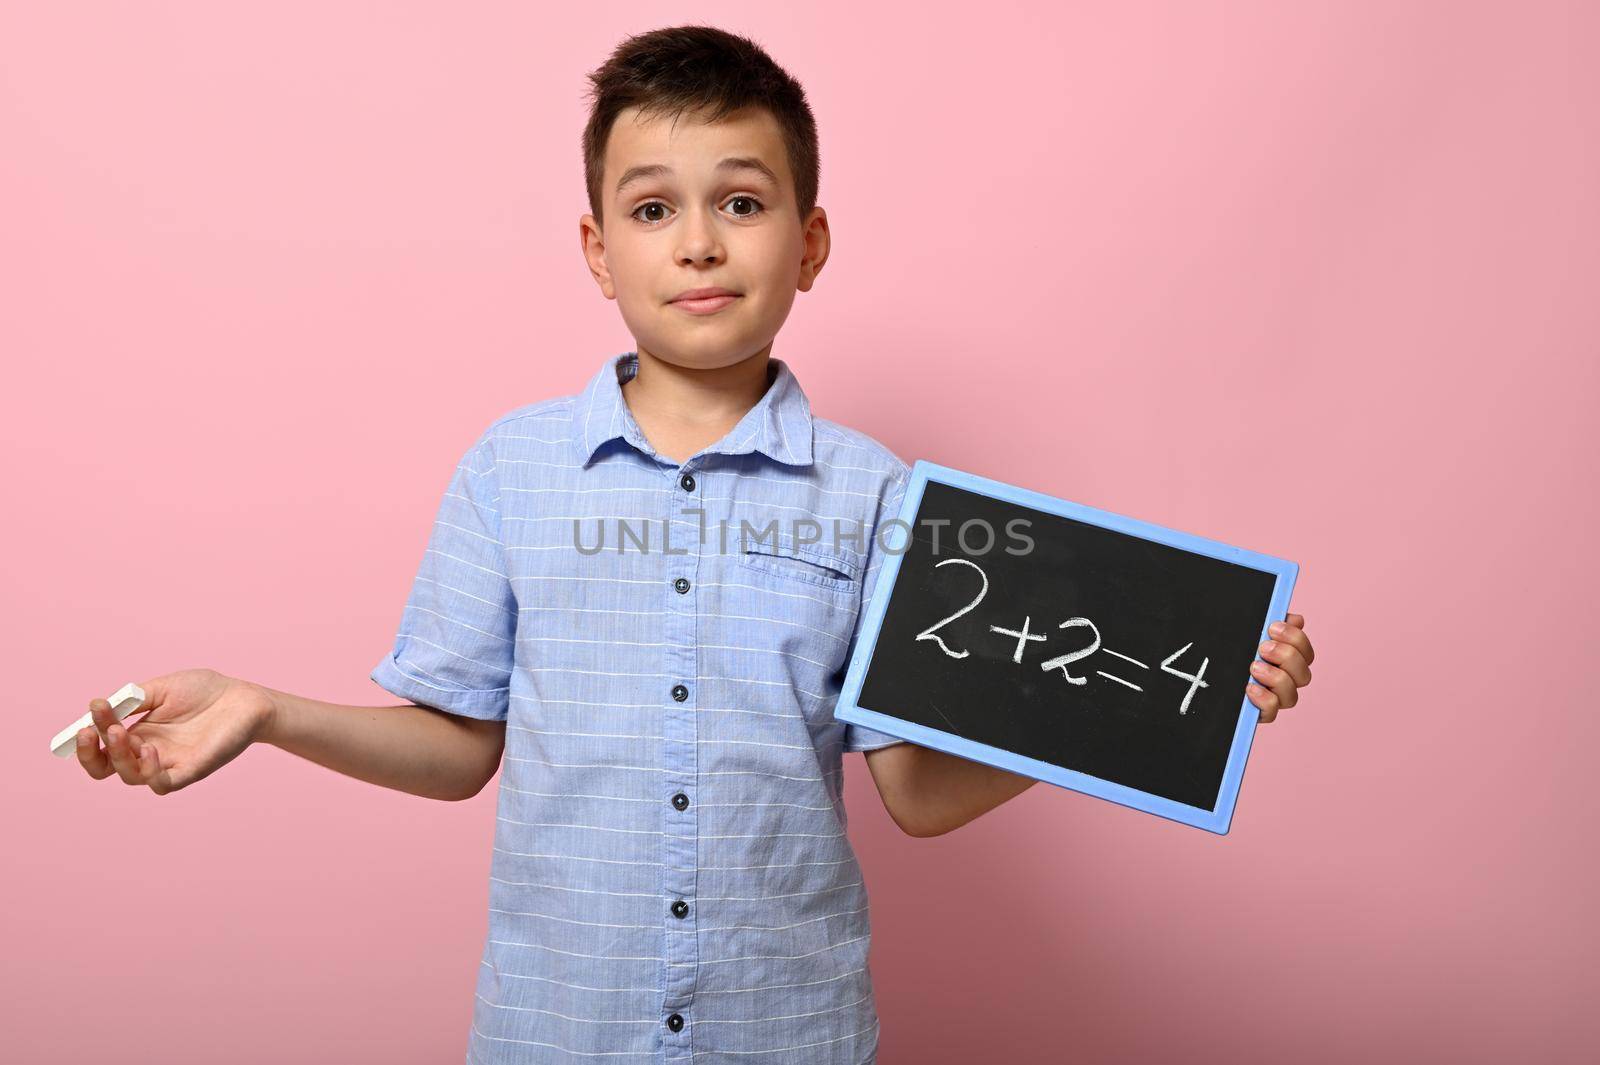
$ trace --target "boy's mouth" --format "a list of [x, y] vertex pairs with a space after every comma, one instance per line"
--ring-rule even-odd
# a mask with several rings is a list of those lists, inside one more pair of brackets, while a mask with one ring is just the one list
[[670, 301], [671, 305], [693, 314], [709, 314], [720, 310], [736, 301], [741, 294], [722, 288], [704, 288], [686, 291]]
[[733, 290], [722, 287], [699, 287], [681, 291], [668, 302], [675, 302], [683, 300], [696, 300], [722, 296], [735, 296], [740, 294]]

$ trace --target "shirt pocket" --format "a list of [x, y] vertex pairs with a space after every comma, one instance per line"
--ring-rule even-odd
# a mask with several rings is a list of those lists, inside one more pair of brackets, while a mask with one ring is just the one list
[[792, 581], [846, 595], [855, 595], [860, 575], [860, 562], [842, 552], [831, 550], [820, 544], [797, 542], [791, 534], [777, 533], [763, 540], [745, 538], [739, 556], [741, 565], [760, 574], [768, 575], [780, 581]]

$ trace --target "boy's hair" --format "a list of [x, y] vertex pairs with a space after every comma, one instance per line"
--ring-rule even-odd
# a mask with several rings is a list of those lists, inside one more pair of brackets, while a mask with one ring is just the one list
[[762, 107], [774, 116], [785, 143], [799, 217], [802, 221], [817, 203], [820, 167], [816, 123], [801, 85], [752, 40], [707, 25], [683, 25], [628, 36], [600, 68], [589, 74], [591, 111], [582, 139], [590, 213], [603, 227], [605, 191], [602, 187], [606, 141], [617, 117], [625, 109], [636, 106], [648, 117], [672, 115], [674, 122], [685, 110], [705, 111], [705, 120], [714, 122], [746, 106]]

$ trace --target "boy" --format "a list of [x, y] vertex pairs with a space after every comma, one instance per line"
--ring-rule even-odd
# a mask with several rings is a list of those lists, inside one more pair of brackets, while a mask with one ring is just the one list
[[[447, 489], [393, 649], [371, 676], [408, 704], [383, 710], [330, 705], [199, 670], [144, 681], [153, 710], [125, 731], [94, 701], [110, 754], [84, 729], [78, 751], [87, 770], [168, 792], [204, 776], [258, 740], [364, 780], [442, 799], [470, 798], [501, 768], [488, 923], [467, 1061], [861, 1063], [875, 1060], [879, 1029], [868, 968], [868, 896], [846, 831], [841, 754], [861, 750], [892, 820], [914, 837], [945, 833], [1027, 789], [1035, 781], [835, 721], [833, 709], [883, 555], [877, 526], [898, 511], [909, 467], [871, 437], [814, 416], [790, 366], [770, 353], [797, 291], [808, 291], [829, 254], [827, 219], [818, 206], [816, 129], [801, 87], [749, 40], [694, 25], [630, 37], [592, 78], [594, 104], [583, 142], [591, 213], [579, 222], [584, 257], [604, 296], [617, 302], [638, 350], [604, 360], [580, 392], [519, 408], [493, 422], [466, 453]], [[1310, 648], [1298, 635], [1282, 654], [1284, 705], [1292, 705]]]

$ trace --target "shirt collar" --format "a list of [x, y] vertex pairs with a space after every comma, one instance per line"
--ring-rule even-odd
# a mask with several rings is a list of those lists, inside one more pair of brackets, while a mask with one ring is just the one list
[[[782, 463], [809, 466], [813, 460], [813, 422], [808, 400], [789, 366], [783, 360], [768, 356], [769, 386], [760, 399], [721, 440], [702, 450], [701, 454], [742, 454], [757, 450]], [[583, 465], [587, 466], [599, 447], [620, 436], [648, 455], [657, 456], [633, 417], [622, 394], [622, 384], [638, 372], [638, 353], [633, 351], [609, 358], [577, 397], [572, 413], [573, 439]]]

